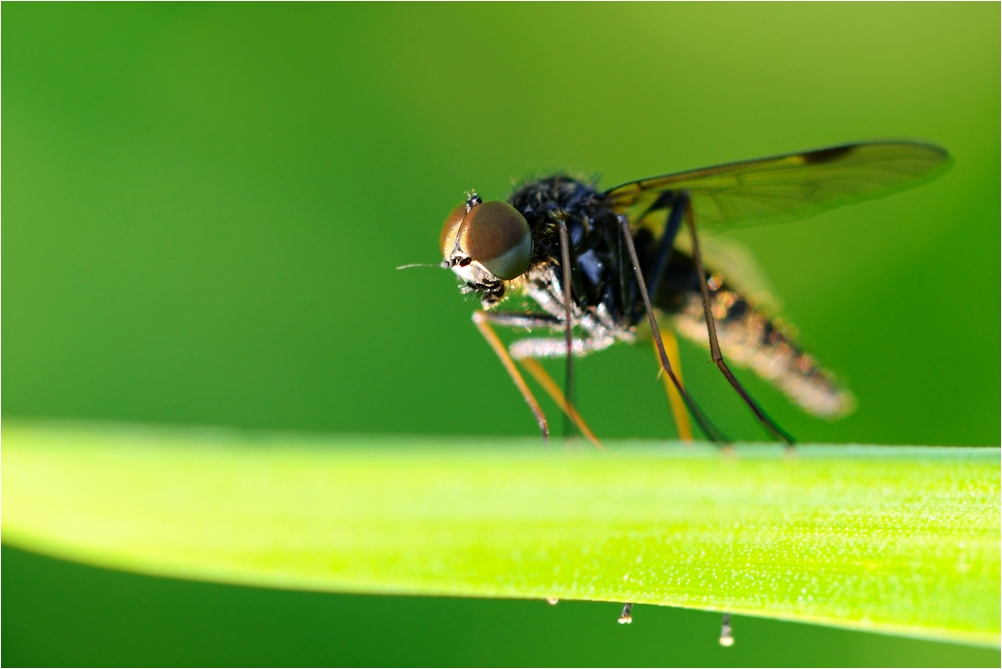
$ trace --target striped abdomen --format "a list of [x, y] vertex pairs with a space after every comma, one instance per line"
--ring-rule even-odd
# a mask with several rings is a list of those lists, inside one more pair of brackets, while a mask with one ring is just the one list
[[[780, 323], [772, 321], [761, 313], [740, 294], [723, 283], [718, 274], [709, 279], [711, 304], [720, 347], [725, 359], [736, 366], [747, 367], [777, 387], [805, 411], [821, 417], [836, 418], [850, 413], [856, 406], [853, 395], [837, 383], [830, 372], [820, 367], [812, 356], [798, 348]], [[680, 261], [661, 284], [657, 301], [659, 306], [668, 312], [678, 333], [705, 347], [709, 347], [702, 300], [695, 274], [689, 259], [676, 253], [672, 260]], [[689, 260], [689, 268], [685, 267], [685, 260]]]

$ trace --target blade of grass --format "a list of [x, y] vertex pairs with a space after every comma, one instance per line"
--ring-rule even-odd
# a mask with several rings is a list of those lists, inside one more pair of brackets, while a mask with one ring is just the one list
[[297, 435], [258, 435], [221, 431], [4, 422], [3, 427], [3, 540], [16, 546], [90, 564], [168, 576], [271, 587], [360, 592], [617, 601], [701, 608], [982, 645], [1000, 643], [1000, 449], [804, 446], [791, 458], [774, 446], [742, 446], [724, 455], [710, 447], [657, 444], [610, 444], [608, 455], [581, 448], [545, 450], [537, 441], [384, 437], [311, 438]]

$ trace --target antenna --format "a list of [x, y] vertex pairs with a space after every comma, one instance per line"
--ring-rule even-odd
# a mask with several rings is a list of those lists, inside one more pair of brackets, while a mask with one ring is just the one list
[[401, 270], [406, 269], [420, 267], [445, 268], [449, 268], [445, 264], [441, 263], [437, 264], [421, 263], [416, 263], [410, 264], [403, 265], [396, 267], [397, 270]]

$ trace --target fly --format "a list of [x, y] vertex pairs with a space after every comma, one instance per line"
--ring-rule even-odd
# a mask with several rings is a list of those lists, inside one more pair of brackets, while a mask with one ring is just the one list
[[[699, 230], [716, 231], [740, 225], [795, 220], [837, 207], [913, 187], [939, 173], [948, 162], [948, 152], [934, 145], [912, 142], [876, 142], [853, 144], [724, 165], [630, 182], [604, 191], [594, 184], [561, 173], [520, 185], [506, 201], [482, 201], [474, 191], [450, 213], [441, 231], [442, 267], [451, 269], [462, 281], [461, 291], [477, 295], [483, 308], [472, 315], [475, 324], [500, 359], [534, 415], [544, 439], [549, 438], [549, 423], [515, 363], [527, 370], [585, 436], [600, 448], [601, 444], [572, 404], [572, 359], [651, 336], [681, 439], [692, 439], [689, 416], [709, 441], [726, 444], [727, 440], [682, 385], [673, 331], [708, 347], [713, 362], [768, 434], [792, 447], [795, 439], [774, 421], [734, 376], [727, 361], [754, 371], [810, 414], [834, 419], [854, 410], [853, 395], [794, 342], [788, 328], [769, 314], [743, 284], [738, 267], [723, 253], [705, 253]], [[505, 349], [493, 326], [543, 331], [564, 336], [520, 338]], [[537, 361], [556, 357], [568, 361], [564, 393]], [[513, 294], [528, 298], [534, 309], [510, 312], [498, 307]]]

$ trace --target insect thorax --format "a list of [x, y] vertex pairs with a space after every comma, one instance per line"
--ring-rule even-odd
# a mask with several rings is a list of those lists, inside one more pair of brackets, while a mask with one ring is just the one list
[[[531, 264], [526, 276], [526, 291], [538, 301], [539, 290], [547, 289], [552, 295], [554, 286], [560, 286], [560, 249], [558, 221], [563, 220], [568, 229], [571, 247], [574, 307], [582, 312], [602, 311], [605, 320], [617, 323], [621, 328], [630, 325], [627, 305], [629, 288], [622, 273], [624, 251], [615, 213], [602, 204], [602, 195], [592, 183], [560, 174], [523, 184], [509, 197], [509, 202], [524, 215], [529, 224], [534, 244]], [[553, 295], [562, 305], [562, 296]]]

